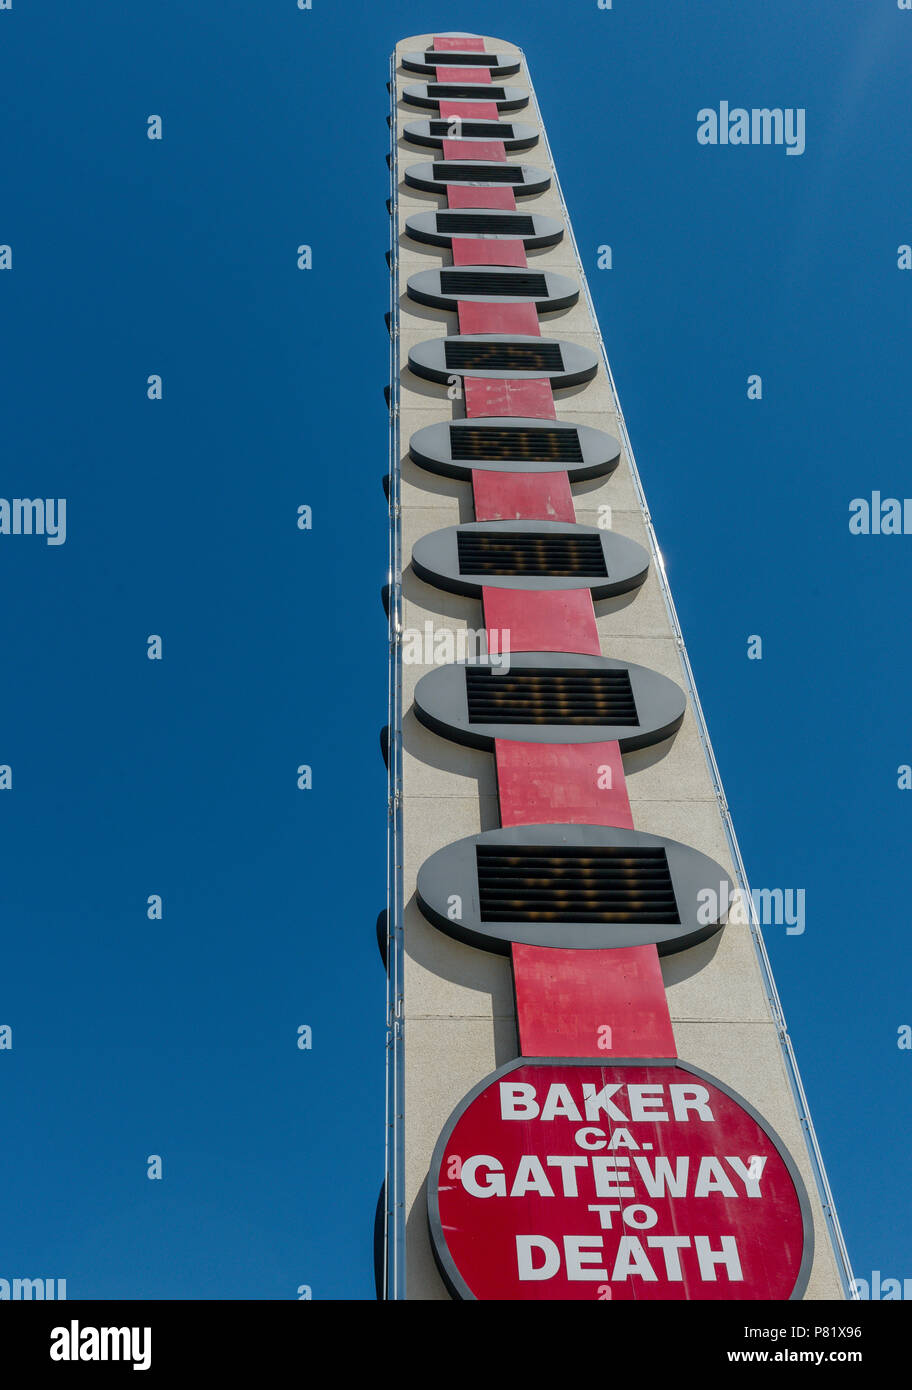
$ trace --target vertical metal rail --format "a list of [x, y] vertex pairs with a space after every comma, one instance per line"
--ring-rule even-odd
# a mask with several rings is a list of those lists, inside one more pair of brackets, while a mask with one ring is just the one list
[[404, 1089], [403, 930], [402, 821], [401, 537], [400, 498], [399, 278], [398, 160], [396, 50], [390, 57], [390, 291], [389, 510], [389, 631], [388, 748], [386, 1071], [386, 1103], [384, 1251], [384, 1299], [395, 1300], [405, 1298]]
[[541, 141], [550, 161], [554, 185], [564, 216], [566, 234], [574, 252], [581, 284], [615, 402], [619, 429], [649, 540], [650, 547], [696, 721], [701, 744], [714, 789], [743, 900], [749, 907], [751, 935], [805, 1141], [835, 1258], [846, 1297], [855, 1301], [859, 1298], [850, 1261], [785, 1018], [769, 960], [696, 685], [633, 450], [581, 258], [525, 54], [521, 49], [531, 96], [542, 131]]

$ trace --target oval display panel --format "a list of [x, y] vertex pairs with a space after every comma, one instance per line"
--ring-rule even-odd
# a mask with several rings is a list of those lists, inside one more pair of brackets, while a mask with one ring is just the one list
[[521, 63], [518, 55], [450, 50], [430, 50], [423, 52], [409, 52], [401, 56], [402, 67], [407, 71], [435, 76], [439, 67], [449, 67], [488, 68], [493, 77], [504, 77], [514, 75], [520, 70]]
[[531, 743], [617, 742], [623, 753], [650, 746], [672, 736], [680, 727], [686, 708], [685, 694], [675, 682], [648, 668], [625, 661], [593, 655], [547, 652], [507, 652], [473, 662], [446, 664], [420, 678], [413, 694], [417, 720], [438, 734], [464, 745], [491, 750], [498, 738]]
[[[417, 902], [425, 918], [444, 933], [476, 948], [507, 954], [512, 943], [567, 949], [607, 949], [655, 944], [660, 955], [682, 951], [716, 934], [723, 925], [720, 917], [731, 898], [732, 883], [719, 863], [678, 841], [640, 831], [603, 826], [547, 824], [492, 830], [454, 842], [426, 859], [417, 875]], [[460, 903], [458, 921], [451, 916], [454, 898]]]
[[409, 445], [410, 458], [422, 468], [439, 475], [470, 480], [474, 470], [513, 472], [550, 472], [566, 470], [571, 482], [607, 475], [615, 469], [620, 459], [621, 445], [617, 438], [602, 430], [569, 422], [516, 417], [510, 419], [485, 420], [461, 419], [426, 426], [412, 434]]
[[429, 340], [416, 345], [409, 353], [408, 364], [412, 372], [427, 380], [448, 384], [453, 376], [466, 375], [484, 379], [549, 379], [554, 389], [586, 383], [597, 374], [599, 357], [591, 349], [569, 342], [529, 335], [479, 334], [475, 335], [457, 335]]
[[480, 100], [496, 103], [497, 109], [506, 111], [524, 109], [529, 103], [529, 93], [527, 89], [496, 84], [429, 83], [406, 85], [401, 92], [404, 103], [420, 107], [439, 108], [440, 101], [464, 100], [476, 102]]
[[500, 141], [506, 151], [517, 151], [532, 148], [538, 143], [539, 136], [535, 127], [528, 123], [451, 117], [412, 122], [404, 126], [403, 137], [414, 145], [442, 148], [444, 140], [456, 139], [492, 141]]
[[590, 588], [594, 599], [611, 597], [641, 586], [649, 568], [649, 554], [639, 543], [611, 531], [572, 523], [537, 521], [469, 522], [432, 532], [416, 541], [412, 551], [412, 569], [419, 578], [436, 587], [472, 597], [480, 597], [484, 586], [525, 590], [560, 590]]
[[469, 266], [420, 271], [408, 278], [407, 293], [412, 300], [432, 307], [456, 311], [459, 301], [481, 302], [504, 301], [515, 303], [534, 303], [539, 314], [558, 311], [571, 307], [578, 301], [580, 292], [577, 283], [567, 276], [549, 270], [539, 271], [509, 267], [504, 268], [474, 267]]
[[406, 222], [406, 233], [415, 240], [434, 245], [451, 246], [453, 237], [521, 240], [527, 249], [544, 248], [558, 244], [564, 235], [562, 225], [555, 219], [536, 213], [507, 210], [467, 209], [442, 210], [412, 215]]
[[407, 186], [424, 191], [443, 193], [450, 184], [466, 184], [472, 186], [505, 185], [511, 187], [516, 197], [531, 196], [546, 191], [550, 185], [550, 175], [546, 169], [531, 165], [490, 160], [465, 160], [441, 159], [408, 166], [404, 171], [404, 179]]

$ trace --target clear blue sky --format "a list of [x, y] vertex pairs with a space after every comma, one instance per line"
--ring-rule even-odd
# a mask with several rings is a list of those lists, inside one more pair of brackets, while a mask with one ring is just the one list
[[[317, 1298], [372, 1298], [372, 1222], [383, 1162], [384, 983], [373, 931], [385, 894], [385, 778], [376, 735], [385, 718], [385, 402], [387, 56], [397, 38], [440, 28], [488, 31], [525, 47], [591, 283], [752, 884], [806, 888], [805, 934], [769, 928], [767, 940], [857, 1275], [912, 1276], [908, 1162], [912, 1054], [896, 1049], [897, 1027], [912, 1022], [908, 909], [911, 793], [897, 790], [897, 766], [911, 761], [909, 619], [912, 537], [849, 536], [850, 499], [908, 492], [910, 274], [896, 270], [896, 246], [912, 240], [907, 117], [912, 18], [891, 0], [770, 0], [761, 6], [646, 0], [568, 3], [357, 4], [159, 0], [155, 5], [15, 3], [0, 15], [5, 182], [0, 241], [13, 247], [13, 271], [0, 273], [4, 496], [67, 497], [67, 543], [0, 536], [0, 762], [13, 765], [14, 789], [0, 795], [0, 1022], [14, 1027], [14, 1050], [0, 1053], [0, 1277], [66, 1277], [70, 1297], [293, 1299], [304, 1282]], [[698, 146], [696, 112], [721, 102], [807, 109], [807, 150]], [[148, 634], [163, 635], [164, 661], [146, 660]], [[162, 1155], [164, 1180], [146, 1179], [146, 1155]], [[313, 506], [313, 532], [295, 529], [298, 505]], [[746, 400], [749, 374], [763, 375], [763, 402]], [[594, 268], [599, 244], [613, 246], [614, 270]], [[163, 401], [145, 399], [149, 374], [163, 375]], [[313, 790], [296, 790], [298, 764], [313, 765]], [[296, 269], [298, 244], [313, 246], [314, 270]], [[763, 636], [763, 661], [746, 660], [749, 635]], [[164, 898], [162, 922], [145, 917], [151, 893]], [[163, 117], [163, 141], [145, 138], [151, 113]], [[313, 1027], [312, 1051], [295, 1047], [299, 1024]]]

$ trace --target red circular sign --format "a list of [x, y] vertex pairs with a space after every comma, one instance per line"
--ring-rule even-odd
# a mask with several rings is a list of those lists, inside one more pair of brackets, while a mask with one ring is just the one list
[[813, 1251], [807, 1195], [791, 1159], [761, 1117], [719, 1081], [682, 1062], [519, 1061], [490, 1076], [455, 1111], [437, 1145], [428, 1186], [431, 1233], [439, 1268], [452, 1293], [459, 1297], [489, 1300], [694, 1300], [787, 1299], [803, 1293]]

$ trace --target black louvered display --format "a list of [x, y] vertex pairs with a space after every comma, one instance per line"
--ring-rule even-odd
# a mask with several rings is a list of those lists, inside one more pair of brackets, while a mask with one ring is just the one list
[[454, 461], [530, 461], [534, 460], [564, 464], [583, 461], [584, 457], [577, 430], [542, 427], [507, 427], [477, 425], [464, 427], [450, 426], [450, 454]]
[[562, 371], [564, 364], [559, 343], [521, 344], [507, 342], [489, 342], [445, 341], [445, 367], [456, 369], [476, 369], [530, 371]]
[[567, 533], [463, 531], [456, 533], [460, 574], [482, 575], [549, 576], [607, 576], [601, 538], [596, 535], [576, 535]]
[[522, 184], [524, 179], [522, 166], [488, 162], [481, 167], [477, 164], [470, 165], [451, 162], [433, 164], [433, 176], [435, 180], [446, 182], [459, 180], [483, 183]]
[[460, 65], [478, 67], [498, 67], [497, 55], [491, 54], [442, 50], [429, 50], [424, 53], [424, 60], [429, 65], [450, 67]]
[[445, 270], [440, 272], [440, 288], [442, 294], [466, 295], [481, 294], [495, 296], [547, 296], [547, 284], [545, 276], [539, 273], [520, 273], [512, 277], [497, 271]]
[[535, 230], [534, 219], [530, 216], [518, 214], [501, 214], [493, 213], [477, 215], [455, 212], [438, 212], [436, 226], [438, 233], [479, 233], [487, 235], [533, 235]]
[[599, 725], [637, 726], [638, 716], [628, 671], [623, 668], [605, 670], [533, 668], [514, 668], [507, 672], [495, 672], [488, 668], [467, 666], [465, 672], [469, 723], [478, 724]]
[[473, 99], [477, 100], [481, 97], [487, 101], [505, 100], [505, 88], [485, 84], [482, 91], [481, 84], [450, 84], [428, 83], [427, 88], [428, 98], [459, 99]]
[[664, 848], [505, 845], [476, 845], [481, 921], [486, 922], [578, 922], [630, 924], [680, 923], [676, 900]]
[[[507, 140], [513, 138], [513, 128], [511, 124], [492, 121], [486, 122], [461, 120], [455, 116], [448, 119], [432, 120], [429, 124], [430, 128], [429, 132], [432, 136], [447, 138], [479, 138], [495, 140]], [[458, 134], [453, 136], [454, 122], [456, 123]]]

